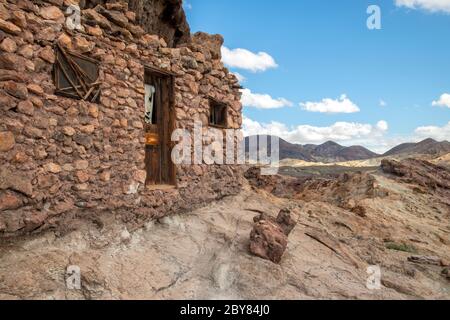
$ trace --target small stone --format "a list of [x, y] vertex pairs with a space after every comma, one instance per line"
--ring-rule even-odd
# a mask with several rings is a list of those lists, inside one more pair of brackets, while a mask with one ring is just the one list
[[82, 183], [84, 184], [78, 184], [74, 186], [74, 189], [77, 191], [87, 191], [89, 189], [89, 185], [86, 183]]
[[23, 203], [21, 199], [15, 193], [9, 192], [1, 192], [0, 195], [0, 211], [13, 210], [15, 210], [21, 207]]
[[6, 52], [13, 53], [17, 50], [17, 46], [16, 42], [9, 38], [5, 38], [1, 43], [0, 45], [0, 49]]
[[124, 118], [120, 119], [120, 126], [124, 128], [127, 128], [128, 126], [128, 120]]
[[63, 170], [69, 172], [73, 171], [74, 169], [74, 167], [70, 164], [64, 164], [62, 167]]
[[7, 93], [17, 98], [25, 100], [28, 96], [28, 90], [26, 85], [12, 81], [9, 81], [4, 84], [4, 89], [5, 89]]
[[77, 160], [79, 161], [75, 161], [74, 165], [77, 170], [84, 170], [88, 169], [89, 165], [89, 162], [86, 160]]
[[40, 139], [44, 138], [44, 132], [41, 130], [40, 129], [29, 126], [25, 126], [24, 131], [25, 132], [23, 132], [25, 136], [36, 139]]
[[64, 47], [67, 48], [71, 49], [72, 47], [72, 41], [70, 36], [69, 36], [65, 33], [64, 33], [60, 35], [57, 41], [58, 41], [59, 44]]
[[98, 118], [99, 112], [98, 107], [94, 105], [90, 105], [89, 108], [89, 115], [94, 118]]
[[90, 35], [98, 37], [102, 36], [103, 32], [101, 28], [97, 26], [93, 27], [89, 26], [86, 26], [86, 33]]
[[27, 100], [23, 101], [21, 101], [18, 105], [17, 110], [21, 113], [31, 116], [33, 116], [34, 112], [34, 106], [31, 101]]
[[77, 36], [75, 39], [75, 45], [76, 49], [83, 53], [86, 53], [92, 51], [95, 46], [95, 43], [89, 41], [83, 37]]
[[1, 96], [0, 97], [0, 109], [3, 109], [7, 111], [12, 109], [16, 107], [17, 105], [16, 100], [10, 96], [8, 95], [3, 95]]
[[122, 231], [122, 232], [120, 236], [121, 237], [121, 241], [125, 244], [129, 244], [131, 241], [131, 234], [126, 230]]
[[18, 151], [14, 156], [13, 161], [17, 163], [24, 163], [28, 161], [29, 159], [25, 152]]
[[58, 165], [54, 163], [49, 163], [44, 166], [44, 169], [48, 172], [56, 174], [61, 172], [62, 170], [61, 166]]
[[132, 11], [127, 11], [125, 14], [128, 20], [132, 22], [135, 22], [136, 20], [136, 13]]
[[15, 11], [11, 12], [11, 19], [13, 23], [22, 28], [26, 28], [27, 26], [27, 22], [25, 13], [21, 11]]
[[100, 180], [104, 182], [109, 182], [111, 177], [111, 176], [110, 172], [106, 171], [102, 172], [99, 176]]
[[2, 19], [0, 19], [0, 30], [1, 30], [14, 35], [18, 35], [22, 32], [21, 28], [10, 22], [8, 22]]
[[90, 177], [88, 173], [84, 171], [77, 171], [76, 174], [76, 176], [79, 182], [81, 183], [85, 183], [89, 181], [90, 179]]
[[133, 121], [132, 124], [133, 128], [138, 129], [143, 129], [144, 127], [142, 122], [140, 121]]
[[42, 87], [36, 84], [29, 84], [27, 87], [28, 91], [37, 95], [43, 95], [44, 93], [44, 91]]
[[57, 20], [64, 19], [64, 15], [63, 13], [58, 7], [54, 6], [48, 6], [50, 7], [45, 7], [41, 8], [39, 13], [41, 17], [47, 20]]
[[108, 30], [111, 30], [111, 23], [103, 16], [93, 9], [86, 9], [88, 10], [83, 10], [82, 14], [87, 19], [93, 21], [99, 25], [99, 26]]
[[39, 57], [45, 61], [51, 63], [51, 64], [55, 63], [55, 55], [51, 47], [48, 46], [41, 50], [40, 54], [39, 52]]
[[15, 144], [15, 140], [14, 136], [12, 132], [7, 131], [5, 132], [0, 132], [0, 152], [6, 152], [10, 150], [14, 147]]
[[90, 134], [94, 133], [95, 129], [95, 126], [93, 125], [85, 125], [87, 126], [83, 126], [80, 128], [81, 132], [88, 134]]
[[33, 46], [31, 45], [24, 45], [18, 50], [18, 54], [28, 59], [34, 58], [33, 57], [34, 53]]
[[74, 128], [70, 127], [64, 127], [63, 129], [63, 133], [67, 136], [71, 137], [74, 136], [76, 132]]

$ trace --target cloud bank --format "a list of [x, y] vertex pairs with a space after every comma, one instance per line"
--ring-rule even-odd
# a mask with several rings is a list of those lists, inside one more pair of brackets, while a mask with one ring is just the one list
[[310, 112], [327, 113], [355, 113], [360, 111], [359, 107], [354, 103], [344, 94], [340, 98], [335, 100], [327, 98], [319, 102], [309, 102], [299, 103], [302, 109]]
[[433, 101], [432, 104], [434, 106], [446, 107], [450, 108], [450, 94], [446, 94], [448, 93], [441, 95], [440, 99], [436, 101]]
[[395, 0], [395, 5], [399, 7], [406, 7], [412, 9], [420, 9], [432, 12], [441, 12], [450, 13], [450, 0]]
[[225, 65], [231, 68], [236, 68], [245, 70], [253, 72], [262, 72], [272, 68], [277, 68], [278, 66], [274, 58], [267, 53], [264, 52], [254, 53], [248, 50], [239, 48], [231, 50], [224, 46], [221, 50], [222, 54], [222, 60]]
[[260, 109], [277, 109], [285, 107], [290, 107], [294, 104], [288, 100], [284, 98], [280, 98], [274, 99], [270, 95], [266, 94], [262, 94], [254, 93], [249, 89], [241, 89], [242, 95], [241, 102], [243, 106], [248, 107], [252, 107]]

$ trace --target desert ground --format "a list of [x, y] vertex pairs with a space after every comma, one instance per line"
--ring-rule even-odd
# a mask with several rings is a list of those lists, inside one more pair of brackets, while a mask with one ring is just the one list
[[[429, 162], [418, 160], [403, 160], [378, 166], [362, 166], [363, 170], [338, 169], [334, 176], [328, 167], [316, 167], [312, 174], [292, 174], [295, 166], [282, 169], [283, 176], [261, 177], [255, 167], [247, 172], [243, 190], [239, 195], [227, 198], [194, 211], [150, 222], [140, 228], [131, 230], [112, 214], [100, 213], [96, 219], [73, 221], [71, 231], [51, 230], [19, 239], [3, 239], [0, 248], [0, 299], [288, 299], [450, 299], [449, 263], [450, 259], [450, 172], [444, 165], [448, 160], [448, 155]], [[283, 208], [290, 209], [298, 223], [289, 237], [288, 247], [279, 265], [254, 256], [249, 251], [249, 237], [255, 216], [262, 213], [274, 216]], [[66, 269], [74, 265], [81, 268], [81, 290], [69, 290], [66, 285]], [[381, 271], [381, 288], [371, 290], [366, 287], [369, 266], [378, 266]]]

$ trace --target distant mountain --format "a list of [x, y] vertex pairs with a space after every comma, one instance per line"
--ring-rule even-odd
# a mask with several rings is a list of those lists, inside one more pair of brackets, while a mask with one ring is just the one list
[[[292, 144], [280, 138], [280, 159], [295, 159], [313, 162], [337, 162], [357, 160], [367, 160], [379, 156], [379, 155], [361, 146], [344, 147], [334, 142], [330, 141], [320, 145], [307, 144], [307, 145]], [[249, 141], [249, 137], [247, 137], [245, 141], [246, 145], [246, 149], [248, 152]], [[268, 148], [270, 148], [270, 139], [268, 139]]]
[[450, 142], [446, 141], [441, 142], [431, 139], [427, 139], [418, 143], [408, 143], [402, 144], [390, 150], [383, 155], [384, 156], [407, 155], [420, 154], [439, 155], [443, 154], [450, 153]]

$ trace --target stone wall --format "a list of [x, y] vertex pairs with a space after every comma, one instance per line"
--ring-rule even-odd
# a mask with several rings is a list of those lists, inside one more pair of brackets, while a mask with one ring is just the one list
[[[135, 14], [135, 18], [137, 23], [142, 26], [147, 33], [157, 34], [164, 39], [171, 48], [181, 44], [189, 42], [190, 34], [190, 28], [187, 22], [186, 16], [182, 6], [182, 0], [127, 0], [129, 10]], [[81, 0], [80, 4], [83, 9], [88, 8], [94, 8], [99, 4], [103, 5], [115, 3], [117, 0]]]
[[[80, 215], [95, 212], [119, 213], [126, 222], [139, 222], [192, 208], [239, 191], [241, 172], [237, 166], [186, 165], [177, 167], [177, 189], [162, 191], [150, 191], [145, 188], [143, 111], [144, 107], [144, 64], [176, 73], [174, 103], [176, 127], [192, 129], [195, 119], [208, 126], [209, 97], [228, 103], [228, 127], [238, 129], [242, 124], [239, 84], [234, 75], [230, 74], [220, 61], [220, 46], [224, 40], [219, 36], [211, 36], [201, 33], [195, 35], [188, 47], [170, 48], [164, 39], [156, 35], [146, 34], [140, 26], [134, 23], [135, 14], [129, 11], [126, 3], [120, 2], [81, 11], [84, 31], [71, 31], [66, 28], [64, 13], [67, 5], [76, 0], [29, 1], [25, 0], [0, 0], [0, 236], [27, 233], [58, 224], [65, 215]], [[69, 49], [100, 61], [100, 76], [102, 91], [99, 104], [92, 103], [56, 96], [51, 70], [55, 61], [54, 48], [56, 42]]]

